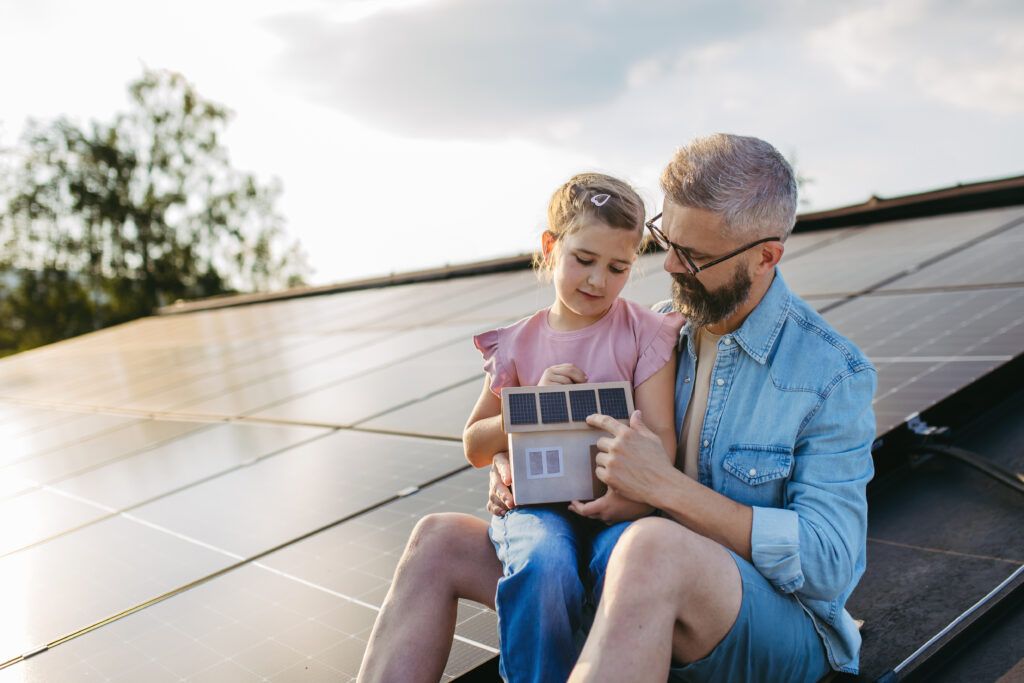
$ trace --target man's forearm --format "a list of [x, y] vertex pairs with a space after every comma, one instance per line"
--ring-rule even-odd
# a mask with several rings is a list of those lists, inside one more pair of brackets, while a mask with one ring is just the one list
[[676, 469], [672, 469], [662, 485], [652, 492], [647, 502], [656, 507], [684, 526], [732, 550], [745, 559], [751, 562], [751, 534], [753, 511], [751, 507], [736, 502], [697, 482]]

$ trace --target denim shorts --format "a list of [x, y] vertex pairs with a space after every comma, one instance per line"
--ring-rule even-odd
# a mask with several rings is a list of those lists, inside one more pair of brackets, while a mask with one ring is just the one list
[[739, 615], [728, 633], [708, 656], [693, 663], [670, 670], [669, 681], [703, 682], [707, 681], [786, 682], [816, 682], [831, 671], [823, 643], [815, 629], [811, 618], [793, 596], [779, 592], [748, 562], [729, 550], [739, 570], [742, 579], [743, 597]]

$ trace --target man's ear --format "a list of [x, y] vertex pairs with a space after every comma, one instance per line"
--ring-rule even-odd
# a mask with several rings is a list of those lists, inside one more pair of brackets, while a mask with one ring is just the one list
[[542, 233], [542, 252], [546, 263], [548, 262], [554, 250], [557, 243], [557, 237], [549, 230]]
[[759, 251], [760, 261], [756, 264], [756, 268], [759, 273], [765, 273], [773, 270], [782, 258], [784, 251], [784, 245], [782, 242], [774, 241], [759, 245]]

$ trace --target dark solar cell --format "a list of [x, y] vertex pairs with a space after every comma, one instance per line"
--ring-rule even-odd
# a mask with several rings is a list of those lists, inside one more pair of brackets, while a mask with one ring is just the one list
[[511, 424], [518, 425], [536, 424], [538, 419], [537, 416], [536, 403], [533, 394], [522, 393], [508, 395], [509, 405], [509, 413]]
[[597, 399], [594, 390], [571, 390], [569, 393], [569, 400], [571, 407], [573, 421], [584, 421], [588, 415], [597, 413]]
[[543, 423], [564, 423], [569, 421], [568, 411], [564, 392], [546, 392], [539, 395], [541, 415], [541, 419]]
[[602, 413], [618, 419], [627, 419], [629, 416], [625, 393], [624, 389], [618, 388], [604, 388], [598, 389]]

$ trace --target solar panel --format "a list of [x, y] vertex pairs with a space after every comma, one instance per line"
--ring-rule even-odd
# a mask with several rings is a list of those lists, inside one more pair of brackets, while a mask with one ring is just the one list
[[618, 388], [603, 388], [598, 390], [601, 408], [601, 413], [617, 419], [629, 419], [628, 406], [624, 389]]
[[536, 402], [533, 394], [524, 393], [522, 394], [509, 394], [507, 397], [510, 423], [514, 425], [519, 425], [536, 424], [538, 420], [537, 415]]
[[594, 390], [571, 390], [568, 392], [572, 413], [572, 421], [584, 421], [588, 415], [597, 413], [597, 398]]
[[[144, 320], [5, 359], [0, 385], [1, 442], [0, 497], [23, 497], [37, 524], [9, 532], [0, 575], [16, 577], [0, 590], [0, 603], [13, 608], [0, 617], [0, 661], [91, 626], [174, 590], [181, 592], [0, 671], [0, 680], [58, 680], [94, 677], [152, 680], [170, 670], [176, 678], [291, 677], [350, 679], [358, 668], [367, 635], [411, 528], [426, 512], [459, 510], [482, 517], [488, 478], [466, 466], [456, 440], [479, 392], [479, 355], [468, 341], [473, 330], [540, 308], [552, 294], [527, 272], [437, 285], [412, 285]], [[837, 328], [860, 345], [880, 370], [875, 406], [880, 435], [1024, 351], [1024, 273], [1016, 259], [1024, 234], [1020, 226], [993, 231], [1024, 213], [1020, 207], [793, 238], [783, 270], [789, 284], [811, 298]], [[507, 397], [510, 421], [537, 430], [575, 429], [592, 412], [628, 419], [629, 393], [560, 388], [538, 402], [531, 393]], [[493, 612], [463, 603], [446, 681], [494, 654], [497, 643]], [[668, 297], [670, 287], [658, 254], [634, 283], [645, 304]], [[278, 544], [285, 548], [186, 591], [192, 582]], [[349, 430], [304, 444], [299, 432], [322, 433], [311, 424], [358, 424], [373, 432]], [[537, 463], [544, 476], [558, 475], [568, 464], [544, 444]], [[915, 269], [872, 294], [845, 301], [841, 295]], [[224, 434], [258, 432], [251, 446], [224, 447]], [[380, 506], [394, 491], [436, 481], [413, 495]], [[351, 513], [352, 518], [313, 537], [308, 533]], [[380, 431], [452, 437], [403, 439]], [[242, 420], [254, 417], [279, 424], [258, 427]], [[196, 416], [218, 417], [203, 425]]]
[[569, 421], [569, 417], [565, 394], [564, 392], [546, 392], [539, 395], [542, 422], [547, 424], [558, 423], [565, 423]]

